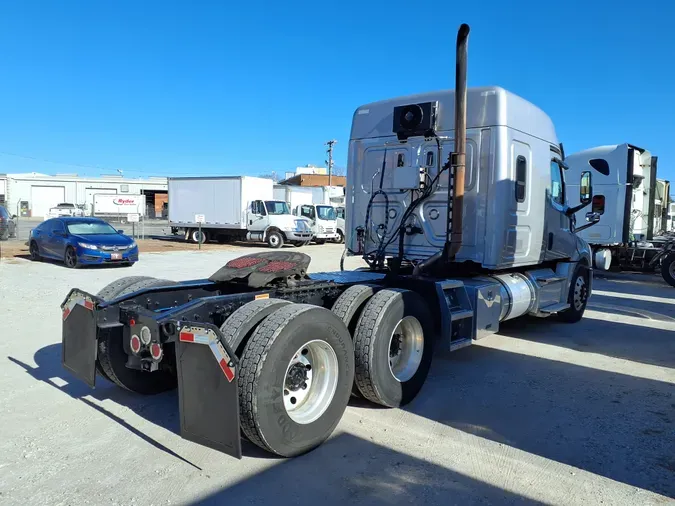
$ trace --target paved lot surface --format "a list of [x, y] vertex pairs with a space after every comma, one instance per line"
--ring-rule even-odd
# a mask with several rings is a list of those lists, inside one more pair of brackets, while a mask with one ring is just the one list
[[[232, 257], [257, 250], [246, 246], [240, 250], [145, 254], [134, 268], [69, 270], [57, 265], [18, 260], [0, 265], [0, 308], [3, 324], [0, 340], [0, 499], [2, 504], [313, 504], [566, 504], [667, 504], [675, 495], [675, 291], [655, 278], [626, 277], [597, 280], [587, 319], [572, 326], [543, 321], [517, 320], [503, 325], [500, 333], [450, 355], [437, 358], [421, 395], [404, 410], [380, 409], [354, 400], [330, 441], [312, 453], [293, 460], [277, 460], [247, 445], [241, 462], [180, 438], [176, 392], [153, 397], [133, 396], [100, 379], [94, 392], [60, 368], [60, 301], [73, 286], [94, 292], [119, 276], [148, 275], [178, 280], [207, 276]], [[340, 246], [304, 247], [314, 258], [311, 270], [338, 270]]]

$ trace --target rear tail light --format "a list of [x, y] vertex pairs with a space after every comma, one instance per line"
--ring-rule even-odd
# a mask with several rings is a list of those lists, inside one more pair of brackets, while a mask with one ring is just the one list
[[130, 343], [130, 347], [133, 353], [136, 354], [140, 351], [141, 347], [141, 342], [138, 336], [134, 334], [131, 338]]
[[157, 360], [161, 359], [163, 353], [162, 349], [160, 345], [156, 343], [153, 343], [150, 348], [151, 355], [153, 359], [157, 361]]

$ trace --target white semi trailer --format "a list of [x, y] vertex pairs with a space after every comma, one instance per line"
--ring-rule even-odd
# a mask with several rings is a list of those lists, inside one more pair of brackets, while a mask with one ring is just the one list
[[238, 241], [266, 242], [271, 248], [280, 248], [287, 242], [298, 246], [308, 243], [312, 238], [311, 229], [307, 221], [293, 216], [284, 200], [275, 200], [273, 194], [273, 183], [270, 179], [250, 177], [226, 177], [168, 178], [169, 207], [168, 212], [170, 225], [175, 233], [183, 233], [186, 240], [199, 243], [215, 240], [221, 242]]
[[552, 122], [544, 112], [522, 98], [497, 87], [466, 89], [466, 46], [469, 28], [463, 24], [458, 33], [456, 91], [441, 91], [371, 103], [358, 108], [352, 120], [347, 175], [346, 244], [350, 254], [361, 256], [370, 266], [366, 270], [308, 273], [309, 256], [289, 250], [258, 253], [231, 260], [207, 279], [178, 282], [148, 278], [122, 278], [95, 295], [74, 288], [63, 303], [63, 366], [93, 387], [97, 374], [133, 392], [151, 394], [177, 387], [182, 437], [241, 458], [241, 435], [267, 451], [282, 456], [302, 455], [323, 443], [338, 425], [353, 392], [373, 403], [394, 408], [410, 403], [423, 387], [435, 352], [460, 349], [499, 330], [500, 322], [526, 315], [555, 318], [568, 323], [578, 322], [584, 314], [592, 283], [590, 247], [575, 234], [573, 214], [591, 202], [591, 172], [581, 174], [580, 206], [570, 207], [567, 202], [566, 167]]
[[[574, 153], [566, 158], [570, 175], [574, 178], [587, 171], [592, 171], [594, 175], [594, 197], [591, 212], [596, 213], [601, 217], [596, 227], [579, 233], [591, 246], [593, 253], [593, 266], [599, 270], [608, 270], [613, 267], [618, 269], [648, 271], [660, 270], [664, 280], [675, 287], [675, 237], [666, 233], [667, 214], [670, 186], [669, 182], [657, 178], [657, 158], [650, 151], [627, 143], [615, 145], [601, 146]], [[579, 214], [576, 219], [584, 219]]]

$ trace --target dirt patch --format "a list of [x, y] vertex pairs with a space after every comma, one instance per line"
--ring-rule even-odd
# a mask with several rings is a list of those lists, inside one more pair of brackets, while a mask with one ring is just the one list
[[[199, 250], [199, 245], [175, 240], [144, 239], [142, 240], [136, 240], [140, 253], [195, 250]], [[21, 259], [25, 259], [29, 258], [29, 250], [27, 244], [22, 241], [2, 241], [0, 244], [0, 257], [4, 260]], [[238, 246], [230, 244], [226, 245], [214, 244], [209, 243], [201, 246], [201, 250], [217, 250], [232, 251]]]

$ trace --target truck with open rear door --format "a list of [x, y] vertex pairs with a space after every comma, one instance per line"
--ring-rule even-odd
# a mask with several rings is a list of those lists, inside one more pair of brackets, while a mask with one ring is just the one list
[[576, 235], [572, 215], [592, 201], [591, 171], [580, 175], [580, 205], [567, 205], [566, 166], [552, 122], [538, 107], [499, 87], [466, 89], [466, 55], [469, 26], [461, 25], [457, 39], [456, 89], [394, 99], [360, 106], [353, 115], [347, 175], [346, 252], [364, 258], [369, 268], [352, 271], [309, 273], [309, 256], [290, 250], [251, 254], [230, 261], [207, 279], [177, 282], [143, 277], [122, 278], [94, 294], [73, 288], [63, 303], [63, 366], [93, 387], [98, 375], [141, 395], [178, 388], [181, 436], [241, 458], [241, 434], [258, 446], [279, 456], [296, 456], [312, 450], [328, 438], [338, 424], [353, 393], [379, 405], [395, 408], [408, 404], [423, 388], [434, 353], [458, 350], [499, 331], [500, 322], [527, 315], [574, 323], [582, 318], [592, 286], [590, 247]]

